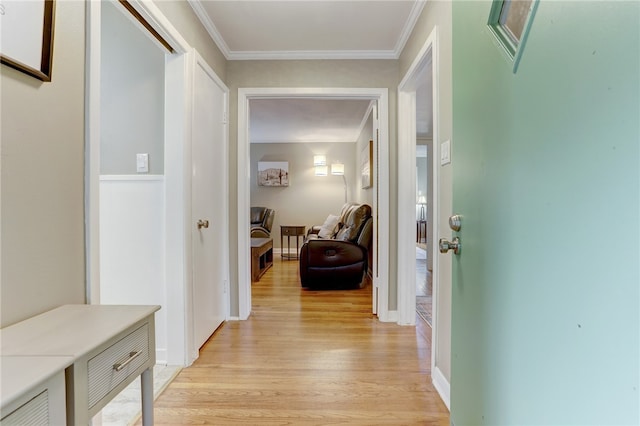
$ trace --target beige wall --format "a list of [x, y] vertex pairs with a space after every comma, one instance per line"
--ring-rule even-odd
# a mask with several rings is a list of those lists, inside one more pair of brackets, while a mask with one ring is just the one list
[[[452, 134], [452, 8], [451, 1], [440, 0], [427, 2], [411, 36], [406, 45], [399, 60], [402, 79], [409, 68], [435, 26], [438, 26], [439, 58], [438, 76], [439, 82], [439, 94], [438, 105], [434, 105], [434, 109], [438, 109], [438, 139], [433, 143], [441, 143], [450, 139], [453, 145]], [[451, 324], [451, 284], [452, 256], [435, 254], [438, 256], [441, 288], [438, 289], [437, 334], [437, 341], [435, 357], [437, 366], [450, 382]], [[451, 233], [448, 224], [448, 218], [451, 214], [452, 204], [452, 177], [451, 170], [455, 158], [451, 165], [440, 167], [439, 234], [433, 238], [450, 237]]]
[[230, 269], [232, 315], [237, 315], [238, 298], [237, 278], [237, 240], [232, 236], [237, 235], [238, 216], [244, 221], [248, 214], [237, 212], [237, 97], [238, 88], [255, 87], [346, 87], [389, 88], [390, 177], [391, 198], [390, 207], [390, 234], [392, 238], [389, 249], [392, 254], [390, 261], [390, 309], [396, 309], [396, 246], [395, 240], [397, 215], [396, 216], [397, 197], [395, 192], [396, 184], [397, 145], [396, 138], [396, 96], [398, 80], [398, 61], [387, 60], [309, 60], [307, 61], [228, 61], [226, 83], [230, 89], [230, 121], [229, 125], [230, 141], [229, 171], [230, 175]]
[[0, 322], [3, 327], [63, 304], [85, 302], [84, 208], [84, 53], [85, 9], [84, 1], [56, 2], [52, 81], [45, 83], [2, 65], [0, 66], [1, 102], [1, 262], [1, 309]]
[[226, 66], [227, 62], [224, 56], [213, 41], [189, 4], [186, 0], [155, 0], [154, 3], [163, 14], [169, 19], [171, 23], [182, 36], [192, 47], [196, 49], [214, 71], [221, 80], [226, 81]]
[[[250, 186], [252, 206], [262, 206], [272, 208], [276, 211], [272, 232], [275, 247], [280, 247], [280, 225], [304, 225], [308, 227], [314, 225], [322, 225], [329, 214], [338, 214], [344, 202], [344, 186], [342, 176], [314, 176], [313, 156], [319, 154], [326, 155], [328, 163], [340, 161], [345, 165], [345, 175], [348, 185], [348, 199], [353, 201], [355, 181], [358, 177], [356, 170], [355, 143], [289, 143], [261, 144], [251, 144], [251, 177]], [[289, 187], [269, 187], [257, 186], [257, 161], [288, 161], [290, 182]]]

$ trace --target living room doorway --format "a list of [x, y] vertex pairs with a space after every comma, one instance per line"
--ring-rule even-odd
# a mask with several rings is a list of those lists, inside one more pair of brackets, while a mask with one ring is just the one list
[[[377, 107], [377, 137], [372, 143], [372, 154], [374, 158], [374, 191], [372, 208], [374, 212], [373, 277], [372, 291], [377, 298], [374, 310], [381, 321], [389, 321], [388, 297], [389, 291], [388, 267], [389, 215], [388, 115], [388, 89], [338, 89], [324, 88], [320, 89], [306, 88], [263, 88], [247, 89], [239, 88], [238, 96], [238, 212], [249, 212], [251, 204], [250, 178], [251, 174], [250, 167], [251, 163], [249, 122], [250, 118], [250, 104], [251, 100], [274, 99], [358, 100], [374, 101]], [[248, 227], [238, 226], [238, 283], [239, 319], [245, 319], [249, 316], [251, 308], [250, 239]], [[275, 236], [279, 238], [279, 231], [274, 228]]]

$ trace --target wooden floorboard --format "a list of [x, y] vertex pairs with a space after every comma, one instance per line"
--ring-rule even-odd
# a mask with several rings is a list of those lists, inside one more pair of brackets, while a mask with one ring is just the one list
[[414, 327], [379, 322], [371, 312], [371, 288], [348, 290], [310, 291], [300, 288], [297, 262], [275, 258], [273, 267], [257, 282], [252, 284], [253, 309], [249, 320], [224, 323], [201, 349], [199, 359], [190, 367], [183, 370], [157, 399], [154, 412], [156, 425], [206, 424], [222, 425], [449, 425], [449, 413], [431, 384], [430, 369], [430, 329], [422, 320]]

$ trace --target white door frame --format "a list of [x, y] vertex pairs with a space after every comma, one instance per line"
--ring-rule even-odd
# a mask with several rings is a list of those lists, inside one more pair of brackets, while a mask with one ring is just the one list
[[[192, 69], [195, 63], [193, 49], [152, 2], [140, 0], [128, 0], [147, 21], [174, 49], [175, 53], [166, 55], [165, 66], [165, 97], [166, 101], [165, 128], [165, 269], [166, 289], [167, 333], [167, 362], [172, 365], [190, 365], [198, 355], [193, 350], [191, 312], [187, 309], [192, 283], [191, 228], [191, 160], [190, 141]], [[86, 283], [87, 303], [100, 304], [99, 220], [100, 132], [100, 107], [101, 1], [87, 1], [86, 6], [86, 73], [85, 126], [85, 189]]]
[[[378, 154], [377, 170], [378, 174], [378, 186], [374, 194], [373, 208], [374, 214], [374, 238], [377, 234], [377, 240], [373, 245], [373, 257], [378, 260], [374, 274], [374, 290], [378, 287], [378, 317], [380, 321], [393, 321], [388, 307], [389, 293], [389, 150], [388, 89], [384, 88], [238, 88], [238, 173], [237, 177], [238, 217], [243, 218], [243, 212], [250, 212], [250, 152], [249, 129], [249, 100], [261, 98], [302, 98], [369, 99], [378, 101], [379, 130], [378, 146], [373, 148]], [[251, 311], [250, 241], [249, 226], [243, 226], [240, 220], [238, 228], [238, 306], [239, 320], [247, 319]]]
[[[434, 256], [439, 252], [435, 236], [439, 235], [438, 229], [439, 217], [440, 148], [439, 137], [439, 66], [437, 27], [434, 28], [412, 63], [398, 87], [398, 143], [399, 149], [398, 184], [400, 188], [409, 188], [398, 193], [398, 309], [399, 323], [411, 325], [415, 324], [416, 310], [416, 270], [415, 247], [416, 230], [415, 226], [416, 162], [416, 87], [422, 71], [431, 60], [433, 104], [433, 150], [430, 154], [432, 163], [432, 198], [433, 220], [429, 225], [432, 229], [432, 244]], [[431, 368], [435, 372], [436, 350], [438, 343], [437, 305], [439, 287], [439, 271], [437, 259], [433, 259], [432, 281], [433, 285], [433, 294]]]

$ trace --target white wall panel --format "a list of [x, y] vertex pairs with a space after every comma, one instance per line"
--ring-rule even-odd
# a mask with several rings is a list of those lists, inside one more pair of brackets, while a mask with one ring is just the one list
[[112, 175], [100, 177], [100, 258], [101, 304], [136, 304], [161, 305], [162, 309], [156, 313], [156, 343], [158, 364], [166, 362], [167, 335], [165, 264], [165, 195], [165, 182], [163, 176]]

